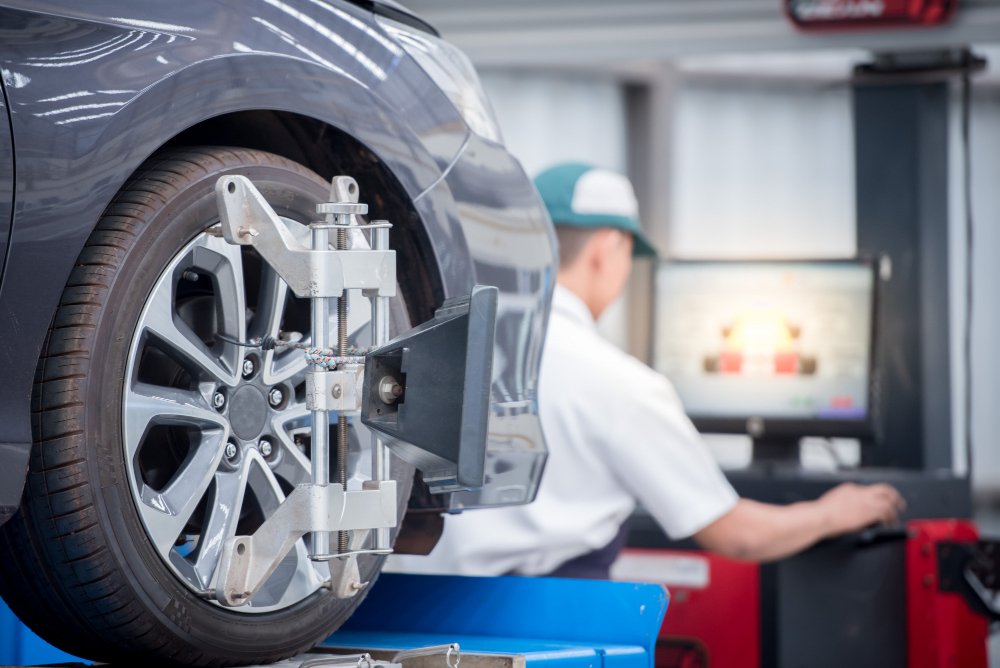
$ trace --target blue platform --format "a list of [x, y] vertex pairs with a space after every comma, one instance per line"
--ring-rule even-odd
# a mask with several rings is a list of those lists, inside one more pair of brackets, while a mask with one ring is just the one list
[[[359, 609], [340, 630], [322, 644], [328, 647], [398, 650], [459, 642], [463, 655], [475, 654], [520, 657], [532, 668], [653, 668], [654, 646], [668, 603], [667, 591], [659, 585], [583, 580], [508, 577], [500, 578], [474, 578], [383, 574]], [[81, 661], [44, 642], [21, 624], [0, 600], [0, 667]]]
[[479, 578], [382, 574], [366, 600], [345, 626], [322, 644], [328, 647], [399, 650], [458, 642], [463, 653], [521, 656], [527, 666], [561, 668], [653, 668], [655, 643], [668, 605], [668, 591], [659, 585], [601, 581], [511, 577]]
[[35, 664], [81, 662], [82, 660], [56, 648], [40, 638], [29, 629], [23, 625], [5, 603], [0, 598], [0, 666], [37, 665]]

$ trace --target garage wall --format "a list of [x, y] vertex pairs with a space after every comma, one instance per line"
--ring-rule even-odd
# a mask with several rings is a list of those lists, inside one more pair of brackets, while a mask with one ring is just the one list
[[[480, 70], [483, 85], [492, 102], [508, 148], [521, 162], [528, 174], [532, 176], [549, 166], [562, 161], [582, 161], [622, 172], [626, 169], [626, 144], [625, 97], [623, 88], [616, 80], [606, 77], [537, 73], [512, 70]], [[620, 299], [609, 307], [598, 325], [602, 334], [620, 347], [626, 348], [627, 330], [624, 299]]]
[[[995, 287], [1000, 281], [1000, 271], [996, 259], [1000, 250], [1000, 190], [994, 185], [1000, 174], [1000, 89], [994, 81], [975, 85], [971, 123], [973, 217], [974, 221], [972, 359], [973, 366], [972, 389], [973, 486], [978, 496], [1000, 506], [1000, 448], [997, 444], [1000, 433], [1000, 413], [995, 406], [1000, 392], [1000, 348], [996, 344], [1000, 323], [1000, 302], [997, 298]], [[965, 315], [965, 208], [962, 193], [962, 151], [958, 107], [956, 102], [953, 115], [950, 164], [951, 218], [952, 311], [951, 320], [953, 383], [952, 387], [955, 421], [961, 423], [961, 431], [955, 430], [958, 456], [964, 446], [964, 376], [963, 343]]]
[[849, 91], [844, 87], [755, 88], [751, 86], [687, 82], [676, 97], [673, 202], [670, 256], [695, 258], [714, 257], [822, 258], [853, 257], [856, 251], [855, 233], [853, 139]]
[[[674, 97], [669, 255], [681, 257], [851, 257], [855, 252], [853, 137], [849, 89], [841, 82], [769, 82], [695, 77], [684, 80]], [[510, 148], [531, 175], [557, 160], [584, 160], [624, 171], [627, 163], [625, 95], [619, 83], [608, 77], [495, 69], [481, 73]], [[974, 486], [979, 495], [1000, 501], [1000, 448], [993, 444], [1000, 430], [1000, 414], [992, 404], [1000, 392], [1000, 349], [992, 344], [1000, 325], [1000, 305], [990, 288], [1000, 280], [994, 259], [1000, 248], [1000, 191], [991, 185], [1000, 169], [1000, 87], [989, 77], [977, 84], [972, 122], [974, 215], [976, 221], [973, 356], [977, 372], [973, 379]], [[951, 169], [951, 316], [953, 425], [956, 470], [965, 471], [964, 378], [963, 360], [965, 247], [958, 103], [953, 114]], [[749, 447], [738, 437], [712, 440], [717, 454], [726, 465], [739, 466], [748, 458]], [[627, 326], [623, 304], [617, 304], [601, 322], [604, 335], [625, 348]], [[825, 444], [809, 443], [807, 457], [819, 466], [833, 463]], [[857, 457], [855, 444], [837, 442], [838, 455], [849, 462]]]
[[624, 96], [620, 84], [612, 78], [497, 70], [480, 70], [482, 83], [493, 105], [508, 147], [531, 176], [556, 162], [575, 160], [595, 163], [612, 169], [624, 170], [626, 163]]

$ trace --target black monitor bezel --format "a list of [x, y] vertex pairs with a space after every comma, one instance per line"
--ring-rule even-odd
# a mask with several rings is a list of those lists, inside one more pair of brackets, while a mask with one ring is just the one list
[[866, 267], [872, 276], [872, 287], [868, 371], [868, 409], [864, 418], [859, 420], [766, 417], [750, 415], [729, 417], [707, 416], [688, 413], [688, 417], [700, 433], [749, 435], [756, 439], [816, 437], [825, 438], [853, 438], [868, 439], [876, 436], [878, 408], [877, 404], [878, 330], [879, 276], [877, 262], [869, 257], [831, 259], [825, 258], [736, 259], [730, 258], [679, 259], [674, 258], [662, 259], [655, 264], [652, 274], [652, 319], [649, 358], [655, 369], [658, 314], [660, 306], [658, 277], [664, 265], [783, 265], [814, 264], [831, 266], [846, 265]]

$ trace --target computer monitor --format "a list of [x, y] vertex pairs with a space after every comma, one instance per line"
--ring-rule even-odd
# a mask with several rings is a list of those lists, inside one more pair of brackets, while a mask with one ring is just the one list
[[872, 431], [875, 270], [870, 261], [673, 261], [661, 263], [656, 272], [653, 365], [671, 380], [687, 412], [701, 432], [749, 434], [759, 441], [798, 443], [799, 436], [867, 437]]

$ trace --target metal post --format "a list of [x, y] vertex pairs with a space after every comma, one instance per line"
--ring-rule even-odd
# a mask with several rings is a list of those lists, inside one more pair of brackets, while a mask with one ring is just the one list
[[[311, 470], [313, 483], [317, 485], [329, 485], [330, 460], [329, 455], [329, 424], [328, 411], [315, 409], [312, 413]], [[325, 347], [329, 341], [329, 330], [330, 300], [326, 297], [316, 297], [312, 299], [311, 322], [312, 341], [315, 347]], [[313, 532], [312, 537], [312, 556], [326, 555], [330, 553], [330, 537], [328, 532]], [[316, 226], [311, 228], [312, 238], [312, 250], [327, 251], [329, 244], [329, 233], [327, 228]], [[327, 369], [320, 367], [314, 367], [308, 372], [315, 374], [327, 373]]]
[[953, 461], [949, 328], [943, 325], [949, 314], [948, 143], [949, 86], [944, 82], [899, 82], [884, 74], [885, 82], [870, 77], [859, 81], [853, 88], [856, 168], [856, 214], [858, 255], [888, 258], [891, 271], [879, 285], [877, 324], [880, 332], [875, 353], [880, 373], [874, 408], [881, 428], [873, 447], [862, 448], [863, 464], [923, 470], [950, 469]]
[[[389, 298], [375, 295], [371, 297], [372, 311], [371, 321], [372, 335], [372, 343], [374, 347], [381, 346], [389, 340]], [[390, 459], [388, 449], [376, 432], [372, 431], [372, 479], [378, 481], [391, 480]], [[388, 250], [389, 244], [389, 233], [388, 222], [379, 220], [371, 223], [375, 225], [386, 225], [382, 227], [374, 227], [371, 231], [371, 245], [373, 250]], [[389, 529], [376, 529], [374, 549], [379, 550], [390, 549]]]
[[[348, 427], [347, 416], [339, 410], [337, 429], [337, 481], [347, 490]], [[346, 289], [337, 302], [338, 355], [346, 356], [348, 352], [347, 309], [348, 296]], [[336, 234], [336, 250], [345, 252], [348, 248], [348, 230], [344, 227], [338, 227]], [[338, 536], [338, 553], [344, 553], [349, 551], [350, 534], [346, 531], [339, 531]], [[344, 215], [336, 215], [337, 226], [350, 225], [352, 217]]]

